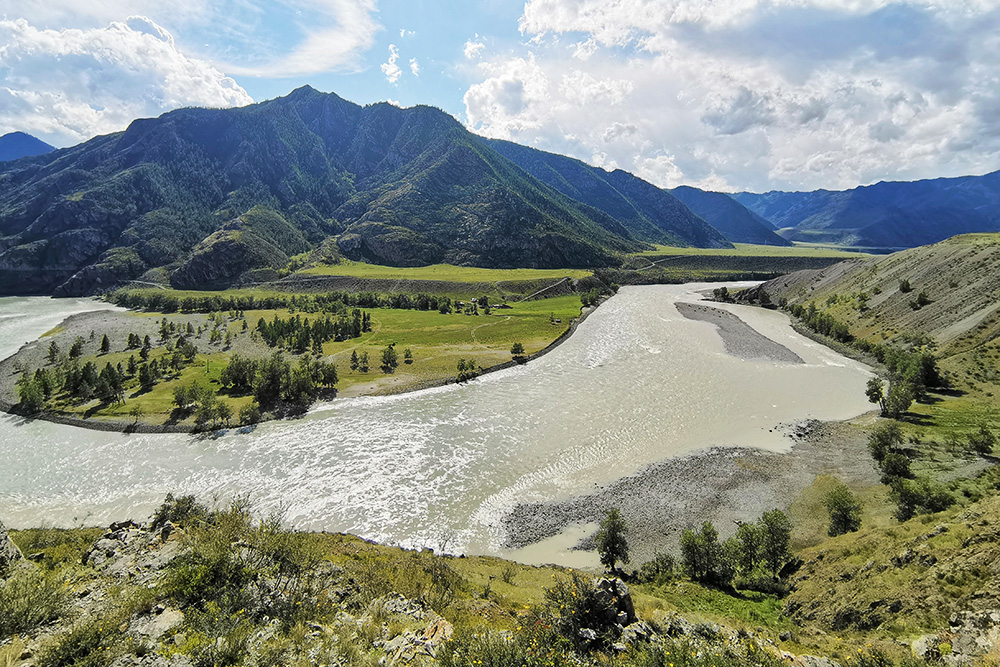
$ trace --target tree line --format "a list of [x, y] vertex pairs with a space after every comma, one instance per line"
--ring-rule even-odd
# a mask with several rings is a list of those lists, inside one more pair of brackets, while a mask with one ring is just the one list
[[442, 313], [452, 313], [456, 303], [449, 297], [423, 293], [412, 294], [392, 293], [331, 291], [318, 294], [253, 294], [249, 295], [219, 294], [192, 296], [181, 296], [160, 291], [135, 290], [126, 288], [113, 291], [105, 296], [107, 301], [126, 308], [165, 313], [209, 313], [223, 311], [271, 310], [284, 309], [294, 312], [316, 313], [320, 312], [339, 313], [352, 308], [373, 308], [423, 310], [436, 310]]

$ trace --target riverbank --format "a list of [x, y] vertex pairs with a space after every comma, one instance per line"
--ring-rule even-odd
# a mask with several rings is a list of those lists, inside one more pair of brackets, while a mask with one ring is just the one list
[[[14, 355], [0, 361], [0, 410], [27, 420], [35, 419], [97, 431], [135, 433], [192, 433], [205, 432], [190, 424], [152, 422], [148, 419], [125, 419], [81, 417], [71, 413], [56, 411], [46, 411], [29, 415], [19, 409], [16, 383], [20, 375], [16, 367], [39, 368], [46, 365], [47, 337], [24, 344]], [[106, 334], [113, 340], [124, 339], [131, 333], [157, 338], [158, 319], [135, 313], [110, 313], [106, 310], [71, 315], [52, 331], [67, 350], [71, 341], [79, 336], [95, 347], [95, 331]], [[564, 331], [541, 349], [520, 359], [494, 364], [480, 370], [480, 376], [524, 364], [544, 356], [566, 341], [597, 307], [593, 306], [582, 308], [579, 316], [572, 319]], [[457, 383], [456, 376], [448, 376], [430, 380], [406, 383], [401, 386], [381, 386], [377, 379], [368, 385], [369, 390], [348, 394], [345, 398], [365, 396], [383, 396], [404, 394]], [[247, 356], [260, 356], [271, 351], [237, 336], [230, 351]], [[202, 314], [171, 315], [170, 319], [182, 327], [190, 324], [196, 328], [206, 324], [207, 318]], [[215, 346], [209, 345], [209, 352], [222, 352], [222, 339]], [[204, 346], [207, 341], [196, 340], [199, 346]], [[325, 360], [330, 360], [339, 355], [332, 355]], [[289, 417], [266, 421], [281, 421]]]
[[[763, 512], [776, 508], [789, 509], [820, 475], [830, 475], [853, 487], [877, 486], [880, 476], [867, 450], [867, 425], [875, 420], [875, 412], [844, 422], [803, 421], [781, 427], [794, 444], [787, 454], [740, 447], [714, 447], [679, 458], [668, 458], [590, 493], [559, 502], [518, 504], [503, 520], [507, 550], [516, 550], [557, 535], [574, 525], [599, 523], [610, 508], [618, 508], [628, 528], [633, 562], [642, 563], [661, 553], [676, 553], [680, 533], [711, 519], [723, 538], [735, 532], [737, 521], [754, 522]], [[594, 549], [592, 535], [580, 540], [574, 548], [586, 550]]]

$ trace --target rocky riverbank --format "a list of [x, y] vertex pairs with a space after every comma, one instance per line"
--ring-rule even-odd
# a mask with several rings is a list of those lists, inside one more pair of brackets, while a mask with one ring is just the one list
[[[877, 484], [880, 477], [867, 450], [867, 438], [863, 423], [874, 418], [874, 412], [851, 422], [824, 423], [811, 420], [783, 427], [794, 444], [787, 454], [747, 448], [717, 447], [680, 458], [669, 458], [590, 493], [561, 502], [518, 504], [503, 520], [507, 549], [517, 549], [558, 534], [573, 524], [599, 523], [612, 506], [619, 509], [628, 527], [634, 549], [633, 560], [639, 564], [660, 553], [675, 552], [681, 531], [711, 519], [723, 537], [735, 532], [736, 521], [754, 521], [765, 511], [776, 508], [787, 509], [819, 475], [832, 475], [847, 483], [866, 486]], [[592, 538], [585, 538], [576, 548], [593, 549]]]

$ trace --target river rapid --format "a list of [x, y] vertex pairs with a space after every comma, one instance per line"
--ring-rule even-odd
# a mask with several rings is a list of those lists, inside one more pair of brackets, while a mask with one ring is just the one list
[[[441, 548], [454, 552], [502, 554], [501, 518], [517, 503], [569, 498], [633, 473], [654, 462], [714, 446], [745, 446], [785, 452], [792, 445], [780, 426], [805, 419], [841, 420], [870, 410], [864, 391], [870, 369], [795, 333], [783, 313], [733, 305], [722, 305], [763, 335], [787, 347], [805, 362], [800, 364], [740, 358], [727, 353], [715, 325], [682, 317], [674, 305], [677, 301], [696, 302], [706, 285], [626, 287], [598, 308], [567, 341], [548, 354], [525, 365], [493, 373], [461, 386], [451, 385], [397, 396], [342, 399], [316, 408], [303, 418], [208, 436], [108, 433], [0, 414], [0, 517], [11, 527], [93, 525], [127, 518], [144, 519], [168, 492], [223, 499], [248, 492], [261, 510], [284, 509], [287, 522], [297, 528], [349, 532], [385, 543]], [[110, 307], [93, 301], [3, 297], [0, 301], [0, 357], [6, 357], [74, 312]]]

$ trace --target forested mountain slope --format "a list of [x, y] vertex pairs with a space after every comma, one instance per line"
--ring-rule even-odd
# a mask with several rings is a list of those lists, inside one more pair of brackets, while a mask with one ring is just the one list
[[[492, 267], [587, 267], [613, 265], [622, 253], [644, 249], [648, 240], [689, 245], [718, 245], [725, 240], [681, 206], [653, 218], [648, 230], [563, 194], [528, 174], [445, 113], [431, 107], [400, 108], [384, 103], [363, 107], [305, 86], [282, 98], [237, 109], [180, 109], [154, 119], [135, 120], [128, 129], [39, 157], [0, 165], [0, 294], [95, 292], [121, 280], [140, 279], [153, 268], [180, 287], [228, 286], [261, 268], [282, 268], [291, 256], [327, 242], [335, 254], [399, 267], [443, 262]], [[673, 229], [666, 213], [687, 216], [688, 227]]]
[[762, 194], [740, 193], [733, 196], [737, 201], [774, 224], [786, 239], [873, 247], [904, 248], [937, 242], [958, 234], [1000, 231], [1000, 171], [980, 176], [933, 179], [910, 182], [882, 182], [845, 191], [782, 192], [774, 191]]

